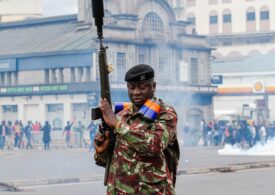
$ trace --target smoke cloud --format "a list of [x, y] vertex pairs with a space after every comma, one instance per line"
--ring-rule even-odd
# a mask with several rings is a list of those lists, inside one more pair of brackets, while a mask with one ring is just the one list
[[256, 156], [275, 156], [275, 138], [271, 140], [268, 140], [266, 144], [262, 145], [261, 143], [257, 143], [254, 147], [247, 149], [241, 148], [240, 146], [236, 145], [225, 145], [223, 149], [218, 150], [218, 154], [221, 155], [237, 155]]

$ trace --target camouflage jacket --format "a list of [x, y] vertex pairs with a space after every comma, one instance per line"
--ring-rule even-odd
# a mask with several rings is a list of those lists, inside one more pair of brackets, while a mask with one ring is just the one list
[[[124, 194], [138, 194], [142, 195], [157, 194], [171, 195], [174, 194], [173, 177], [175, 177], [179, 156], [179, 151], [176, 132], [177, 116], [174, 108], [164, 103], [160, 99], [161, 110], [154, 122], [145, 121], [142, 117], [133, 111], [133, 107], [130, 107], [118, 113], [117, 118], [122, 122], [120, 128], [114, 130], [116, 134], [116, 139], [114, 151], [112, 158], [108, 180], [107, 189], [107, 194], [113, 195]], [[101, 154], [97, 156], [96, 163], [103, 166], [106, 162], [106, 154]]]

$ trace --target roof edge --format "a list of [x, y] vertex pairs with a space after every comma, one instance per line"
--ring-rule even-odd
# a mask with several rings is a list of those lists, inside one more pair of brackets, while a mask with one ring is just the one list
[[76, 21], [77, 19], [77, 14], [71, 14], [73, 15], [68, 15], [56, 16], [50, 17], [38, 18], [25, 20], [19, 21], [8, 22], [0, 23], [0, 29], [10, 28], [19, 27], [23, 27], [35, 25], [38, 25], [52, 23], [58, 23], [68, 21]]

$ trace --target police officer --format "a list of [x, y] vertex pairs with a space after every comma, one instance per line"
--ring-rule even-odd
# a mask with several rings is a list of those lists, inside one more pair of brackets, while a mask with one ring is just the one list
[[[176, 129], [177, 121], [177, 115], [174, 108], [165, 103], [154, 95], [156, 88], [156, 83], [154, 80], [154, 70], [148, 65], [140, 64], [131, 68], [125, 75], [125, 81], [127, 82], [128, 94], [132, 104], [115, 115], [106, 99], [101, 99], [100, 106], [106, 124], [113, 129], [116, 136], [116, 141], [113, 155], [112, 156], [109, 175], [107, 183], [107, 194], [142, 194], [146, 195], [153, 194], [163, 194], [167, 195], [175, 193], [174, 187], [176, 171], [179, 158], [179, 152]], [[110, 141], [110, 135], [108, 131], [103, 135], [97, 134], [95, 140], [95, 160], [97, 165], [106, 166], [107, 151]], [[96, 146], [96, 140], [104, 143]]]

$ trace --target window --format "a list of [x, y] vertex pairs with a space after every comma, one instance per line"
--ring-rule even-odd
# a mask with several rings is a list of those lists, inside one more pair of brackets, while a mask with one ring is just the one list
[[218, 16], [216, 15], [212, 15], [214, 16], [210, 16], [210, 24], [217, 24], [218, 22]]
[[218, 4], [218, 0], [209, 0], [208, 4], [209, 2], [209, 6], [210, 5]]
[[186, 19], [194, 25], [196, 24], [196, 18], [194, 17], [189, 17]]
[[198, 67], [198, 59], [196, 58], [191, 58], [190, 61], [190, 82], [195, 84], [198, 83], [198, 70], [199, 72]]
[[263, 20], [269, 20], [269, 11], [261, 11], [260, 14], [260, 19]]
[[171, 51], [167, 45], [163, 44], [159, 45], [158, 46], [158, 67], [155, 68], [158, 70], [157, 78], [159, 82], [167, 84], [167, 83], [171, 82], [177, 78], [173, 75], [172, 76], [173, 68], [170, 66], [169, 66], [171, 58], [170, 51]]
[[222, 3], [231, 3], [231, 0], [222, 0]]
[[63, 110], [63, 104], [48, 104], [47, 107], [48, 112], [64, 111]]
[[224, 14], [223, 17], [223, 23], [231, 23], [231, 14]]
[[17, 105], [3, 105], [3, 112], [6, 113], [16, 113], [17, 111]]
[[145, 58], [144, 54], [139, 54], [138, 58], [139, 56], [139, 62], [140, 64], [144, 64], [145, 62]]
[[247, 12], [246, 16], [247, 14], [247, 21], [255, 21], [255, 12]]
[[155, 13], [151, 12], [152, 13], [148, 13], [145, 17], [143, 21], [142, 28], [143, 31], [148, 31], [159, 32], [163, 32], [163, 23], [160, 17]]
[[117, 54], [117, 81], [123, 81], [124, 79], [125, 72], [126, 66], [126, 58], [125, 53], [119, 52]]
[[142, 47], [141, 46], [138, 50], [138, 61], [140, 64], [144, 64], [145, 62], [145, 60], [146, 48]]

